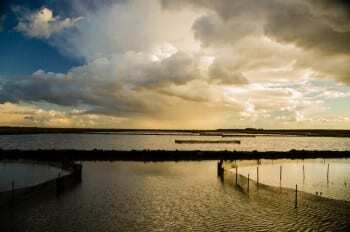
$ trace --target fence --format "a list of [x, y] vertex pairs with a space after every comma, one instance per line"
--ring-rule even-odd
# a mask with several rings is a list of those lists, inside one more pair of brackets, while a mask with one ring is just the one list
[[276, 187], [264, 184], [258, 182], [258, 177], [257, 180], [253, 180], [249, 174], [246, 176], [242, 175], [238, 173], [237, 175], [235, 172], [234, 177], [235, 177], [235, 181], [234, 185], [237, 187], [249, 197], [254, 196], [258, 194], [259, 190], [267, 190], [272, 193], [276, 193], [284, 197], [285, 200], [290, 201], [294, 208], [297, 208], [303, 204], [303, 200], [305, 199], [305, 194], [307, 194], [302, 191], [298, 191], [298, 185], [296, 185], [295, 189], [288, 188], [284, 187]]
[[53, 166], [59, 167], [69, 172], [67, 175], [61, 176], [60, 174], [55, 178], [41, 183], [36, 185], [20, 188], [16, 188], [15, 182], [11, 182], [11, 190], [2, 192], [0, 192], [0, 205], [9, 205], [13, 207], [16, 202], [27, 198], [31, 198], [34, 194], [39, 193], [55, 193], [57, 196], [64, 192], [65, 189], [73, 186], [81, 182], [82, 174], [82, 164], [71, 163], [53, 164], [49, 164]]

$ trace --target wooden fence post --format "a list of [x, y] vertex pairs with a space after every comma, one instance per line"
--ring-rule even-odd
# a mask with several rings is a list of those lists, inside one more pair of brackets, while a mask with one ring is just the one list
[[248, 173], [248, 178], [247, 182], [248, 180], [247, 187], [247, 191], [249, 194], [249, 187], [250, 175]]
[[295, 197], [295, 208], [297, 208], [298, 202], [298, 195], [297, 197], [298, 191], [298, 187], [296, 183]]
[[329, 182], [329, 166], [330, 166], [328, 162], [327, 169], [327, 186]]
[[282, 175], [282, 166], [280, 166], [280, 189], [281, 189]]
[[13, 180], [11, 183], [11, 195], [12, 207], [14, 205], [15, 195], [15, 183]]
[[238, 166], [236, 164], [236, 185], [238, 185]]

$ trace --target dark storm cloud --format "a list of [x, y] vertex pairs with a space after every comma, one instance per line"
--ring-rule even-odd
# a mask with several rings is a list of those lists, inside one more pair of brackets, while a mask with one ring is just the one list
[[340, 0], [272, 0], [265, 1], [255, 0], [240, 1], [234, 0], [224, 0], [220, 1], [208, 0], [201, 1], [197, 0], [188, 1], [182, 0], [162, 0], [163, 7], [168, 8], [177, 8], [187, 5], [204, 8], [216, 13], [222, 19], [220, 20], [209, 13], [196, 21], [193, 27], [194, 32], [197, 38], [201, 40], [205, 45], [226, 42], [231, 42], [237, 40], [237, 37], [241, 37], [259, 27], [269, 36], [281, 42], [294, 43], [300, 47], [316, 49], [329, 53], [350, 53], [350, 11], [350, 1]]
[[313, 1], [309, 2], [309, 4], [281, 4], [282, 7], [280, 11], [272, 12], [268, 15], [267, 23], [265, 26], [265, 31], [267, 35], [272, 37], [279, 41], [284, 42], [293, 43], [301, 47], [315, 49], [326, 53], [335, 54], [350, 54], [350, 18], [343, 15], [344, 8], [325, 8], [323, 4], [319, 3], [317, 4]]
[[348, 15], [350, 12], [349, 13], [350, 7], [350, 2], [347, 0], [306, 0], [316, 5], [322, 6], [322, 7], [330, 9], [330, 8], [332, 9], [343, 10], [348, 11]]
[[258, 25], [254, 22], [242, 19], [243, 20], [234, 20], [226, 21], [214, 14], [206, 15], [199, 18], [195, 21], [192, 27], [194, 34], [195, 38], [200, 40], [204, 46], [209, 46], [213, 44], [218, 44], [220, 47], [220, 44], [233, 44], [237, 41], [245, 37], [254, 33], [259, 30]]

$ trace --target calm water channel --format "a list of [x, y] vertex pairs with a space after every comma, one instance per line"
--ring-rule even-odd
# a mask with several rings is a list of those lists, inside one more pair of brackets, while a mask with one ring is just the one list
[[[96, 149], [134, 150], [152, 149], [173, 150], [240, 150], [248, 151], [252, 150], [265, 151], [287, 151], [293, 149], [299, 150], [303, 149], [308, 150], [350, 150], [350, 138], [317, 137], [275, 136], [242, 137], [230, 138], [223, 138], [220, 136], [193, 136], [171, 135], [132, 135], [110, 134], [38, 134], [36, 135], [4, 135], [0, 136], [0, 148], [5, 149], [22, 149], [26, 150], [39, 149], [82, 149], [87, 150]], [[242, 144], [175, 144], [175, 139], [192, 140], [240, 140]]]

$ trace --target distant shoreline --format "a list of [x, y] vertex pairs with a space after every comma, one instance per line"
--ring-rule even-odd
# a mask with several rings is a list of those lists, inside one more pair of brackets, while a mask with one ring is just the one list
[[0, 129], [0, 135], [10, 135], [33, 134], [104, 134], [111, 134], [134, 135], [166, 135], [211, 136], [219, 136], [228, 137], [241, 135], [242, 136], [247, 135], [253, 137], [256, 135], [263, 136], [296, 136], [329, 137], [350, 137], [350, 130], [338, 130], [316, 129], [258, 129], [254, 128], [238, 129], [225, 129], [205, 130], [183, 129], [113, 129], [91, 128], [51, 128], [29, 127], [10, 127], [2, 126]]
[[128, 151], [106, 150], [0, 150], [0, 160], [26, 159], [44, 161], [140, 161], [147, 162], [170, 161], [190, 161], [213, 160], [238, 160], [261, 159], [289, 159], [330, 158], [350, 158], [350, 151], [319, 151], [293, 150], [285, 152], [269, 151], [265, 152], [251, 151], [199, 151], [195, 150], [189, 151], [148, 150], [134, 150]]

